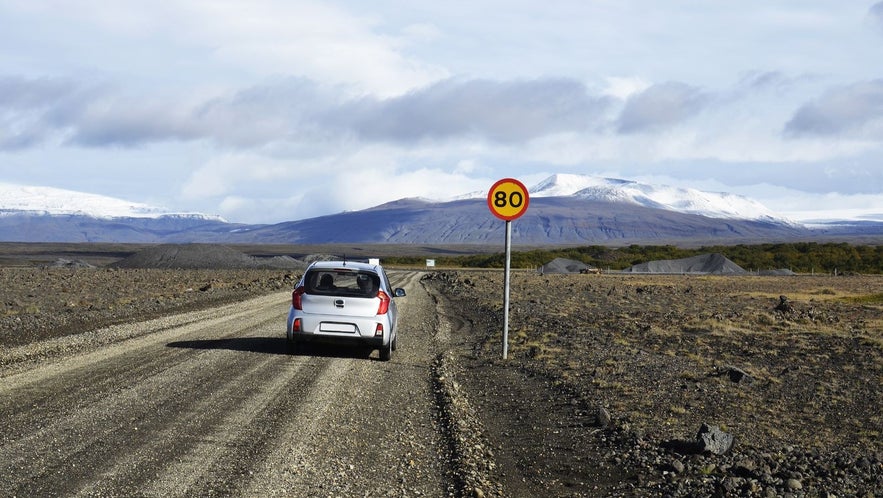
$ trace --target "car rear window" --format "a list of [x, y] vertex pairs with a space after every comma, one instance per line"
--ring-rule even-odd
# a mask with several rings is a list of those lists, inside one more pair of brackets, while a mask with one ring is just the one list
[[361, 272], [343, 269], [334, 270], [316, 269], [307, 273], [304, 283], [306, 292], [310, 294], [357, 297], [375, 297], [379, 289], [380, 279], [376, 273], [364, 271]]

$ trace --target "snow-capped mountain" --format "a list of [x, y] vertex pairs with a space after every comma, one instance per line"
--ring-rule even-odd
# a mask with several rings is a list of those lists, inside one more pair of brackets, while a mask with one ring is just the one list
[[634, 181], [573, 174], [555, 174], [529, 189], [530, 197], [545, 197], [574, 196], [596, 201], [633, 203], [641, 206], [715, 218], [766, 221], [782, 223], [794, 223], [789, 220], [776, 214], [757, 201], [740, 195], [722, 192], [708, 192], [695, 189], [645, 184]]
[[27, 186], [5, 183], [0, 183], [0, 215], [24, 214], [37, 215], [63, 215], [86, 216], [100, 219], [123, 218], [160, 218], [165, 217], [188, 218], [223, 221], [220, 217], [194, 213], [176, 213], [157, 207], [101, 195], [41, 186]]
[[[44, 187], [28, 187], [0, 183], [0, 242], [243, 243], [323, 244], [328, 243], [454, 244], [496, 244], [503, 240], [504, 225], [488, 211], [485, 192], [479, 192], [454, 200], [438, 201], [416, 198], [400, 199], [366, 209], [269, 225], [249, 225], [229, 223], [217, 217], [194, 214], [176, 214], [157, 207], [103, 196]], [[879, 236], [882, 226], [829, 228], [820, 233], [776, 215], [756, 201], [737, 195], [638, 183], [634, 181], [558, 173], [530, 188], [531, 202], [528, 211], [514, 223], [513, 237], [519, 244], [546, 245], [567, 244], [752, 243], [774, 241], [805, 240], [818, 234], [831, 238]]]

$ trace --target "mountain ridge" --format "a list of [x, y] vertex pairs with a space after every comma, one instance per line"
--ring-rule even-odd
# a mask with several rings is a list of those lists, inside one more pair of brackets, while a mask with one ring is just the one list
[[[61, 210], [40, 209], [39, 194], [50, 195], [42, 207], [58, 207], [59, 199], [50, 197], [60, 190], [33, 188], [26, 192], [31, 196], [28, 202], [0, 197], [0, 242], [128, 242], [151, 243], [295, 243], [496, 244], [503, 239], [504, 224], [491, 214], [486, 204], [486, 195], [474, 195], [440, 202], [417, 197], [399, 199], [365, 209], [267, 225], [238, 224], [198, 213], [172, 213], [146, 205], [84, 193], [84, 198], [92, 203], [88, 210], [72, 201]], [[533, 187], [529, 211], [513, 222], [513, 243], [541, 245], [569, 244], [672, 244], [706, 242], [737, 243], [806, 240], [820, 234], [830, 238], [883, 235], [883, 223], [827, 226], [818, 232], [779, 216], [744, 196], [642, 184], [628, 180], [572, 175], [553, 175]], [[70, 200], [72, 191], [62, 191]], [[102, 206], [113, 207], [102, 212]]]
[[163, 208], [103, 195], [42, 186], [30, 186], [0, 182], [0, 216], [19, 214], [46, 215], [62, 215], [86, 216], [102, 219], [125, 218], [157, 218], [170, 217], [203, 219], [226, 222], [222, 217], [200, 213], [185, 213], [170, 211]]

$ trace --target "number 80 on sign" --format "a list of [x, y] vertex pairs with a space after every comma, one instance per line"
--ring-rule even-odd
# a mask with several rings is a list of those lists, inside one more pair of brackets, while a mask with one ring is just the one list
[[527, 189], [520, 181], [510, 178], [506, 178], [496, 182], [488, 192], [487, 203], [490, 210], [496, 217], [506, 221], [511, 221], [521, 216], [527, 209], [529, 202], [529, 195]]

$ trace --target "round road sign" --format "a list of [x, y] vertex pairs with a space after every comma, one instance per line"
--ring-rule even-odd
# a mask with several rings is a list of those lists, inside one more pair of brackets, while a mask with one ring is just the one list
[[529, 195], [527, 189], [520, 181], [510, 178], [506, 178], [498, 181], [492, 186], [488, 193], [487, 199], [487, 203], [490, 210], [496, 217], [506, 221], [511, 221], [521, 216], [527, 209], [529, 202]]

